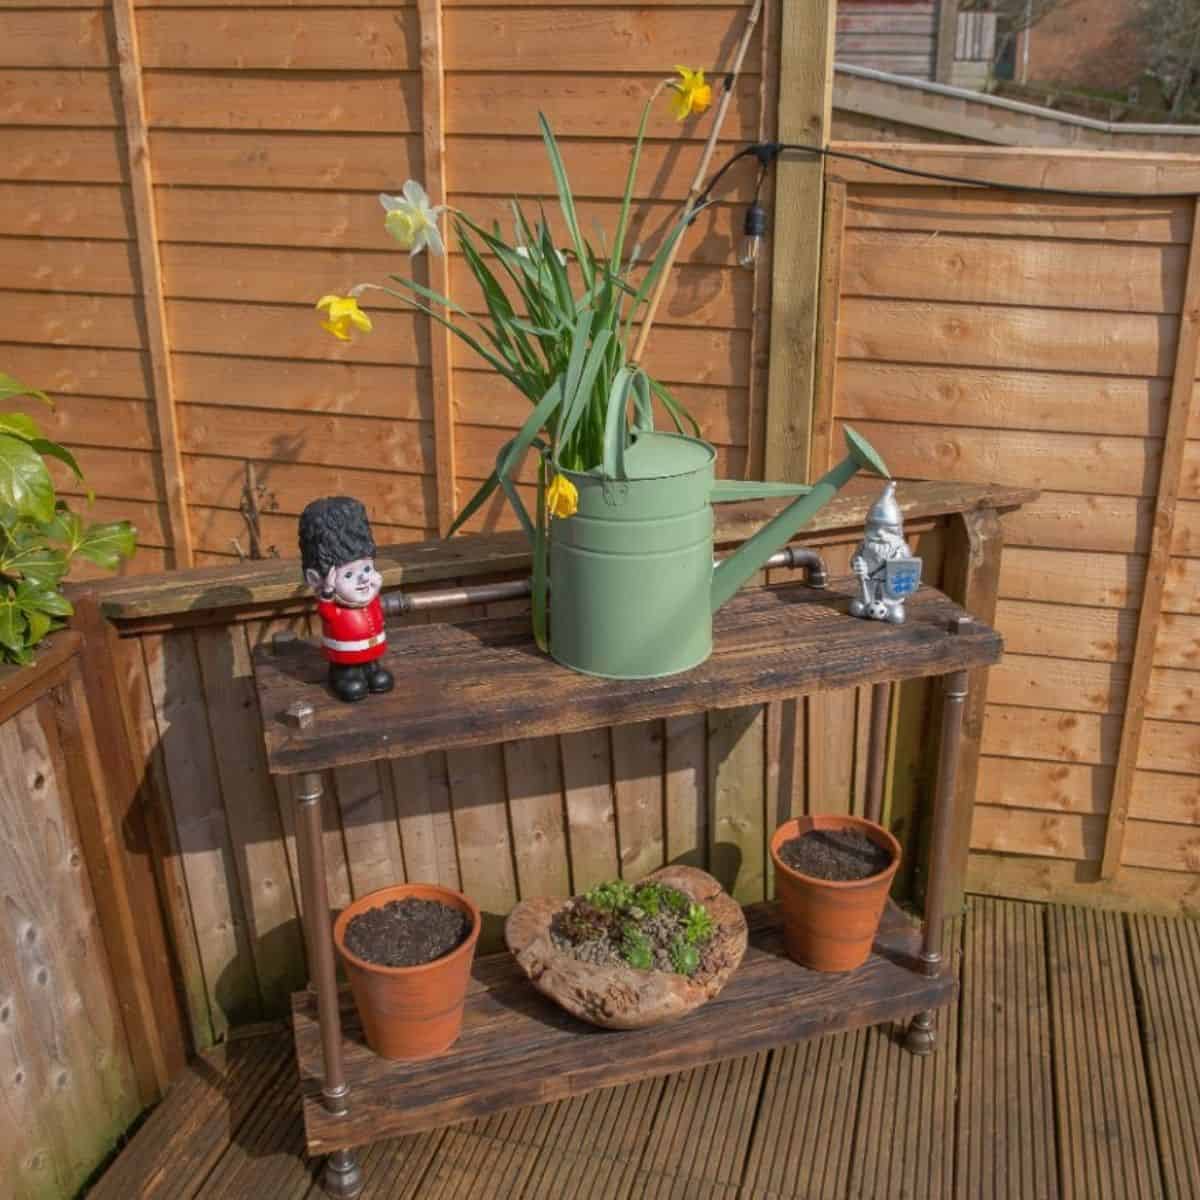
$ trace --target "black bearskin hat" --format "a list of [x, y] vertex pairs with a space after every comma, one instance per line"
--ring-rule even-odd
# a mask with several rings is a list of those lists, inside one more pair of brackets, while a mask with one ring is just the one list
[[345, 495], [314, 500], [306, 506], [299, 520], [299, 542], [303, 571], [315, 570], [323, 580], [330, 569], [355, 560], [375, 557], [376, 551], [365, 508], [357, 499]]

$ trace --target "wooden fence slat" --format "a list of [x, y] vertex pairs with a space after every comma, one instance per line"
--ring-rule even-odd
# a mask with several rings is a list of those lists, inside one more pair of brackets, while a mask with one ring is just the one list
[[261, 1020], [262, 1009], [248, 937], [240, 884], [220, 789], [193, 634], [185, 629], [164, 636], [148, 635], [143, 642], [159, 740], [170, 793], [172, 816], [177, 831], [199, 953], [204, 970], [214, 1035], [222, 1039], [230, 1025]]
[[1129, 803], [1143, 735], [1144, 707], [1153, 668], [1173, 531], [1174, 513], [1183, 469], [1189, 411], [1193, 401], [1200, 348], [1200, 201], [1195, 206], [1192, 242], [1180, 317], [1170, 412], [1164, 443], [1156, 496], [1154, 530], [1141, 597], [1137, 639], [1135, 645], [1100, 877], [1109, 879], [1119, 868]]
[[113, 0], [112, 13], [125, 117], [124, 124], [142, 294], [142, 313], [145, 323], [154, 382], [154, 406], [157, 419], [161, 466], [164, 478], [164, 497], [170, 518], [175, 566], [185, 568], [193, 566], [193, 553], [172, 375], [171, 351], [163, 289], [153, 175], [145, 100], [142, 88], [143, 66], [140, 54], [134, 0]]
[[665, 788], [666, 860], [674, 864], [685, 864], [707, 870], [710, 862], [709, 826], [710, 816], [708, 755], [709, 732], [706, 714], [693, 714], [665, 721]]
[[833, 424], [839, 393], [838, 331], [841, 299], [845, 290], [842, 276], [844, 255], [846, 195], [846, 185], [830, 180], [825, 187], [815, 353], [817, 357], [808, 478], [815, 479], [832, 466], [836, 453]]
[[518, 891], [521, 899], [545, 896], [567, 896], [571, 891], [564, 813], [563, 785], [557, 738], [547, 737], [506, 742], [503, 747], [507, 782], [508, 804], [516, 862]]
[[620, 872], [622, 879], [635, 881], [661, 866], [665, 862], [664, 811], [664, 728], [662, 720], [613, 727], [610, 732], [612, 747], [614, 797], [616, 806]]
[[560, 741], [571, 873], [571, 892], [580, 893], [602, 882], [618, 878], [620, 874], [618, 855], [611, 747], [607, 729], [597, 729], [563, 736]]
[[708, 869], [735, 898], [744, 905], [765, 899], [767, 866], [764, 847], [774, 827], [767, 828], [765, 785], [765, 733], [766, 705], [755, 705], [741, 708], [714, 710], [708, 713]]

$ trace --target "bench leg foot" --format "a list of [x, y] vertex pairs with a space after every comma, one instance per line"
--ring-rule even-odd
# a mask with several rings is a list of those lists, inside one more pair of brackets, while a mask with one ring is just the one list
[[339, 1150], [332, 1153], [327, 1159], [323, 1174], [323, 1189], [327, 1195], [342, 1200], [352, 1200], [362, 1192], [364, 1185], [364, 1176], [356, 1154], [348, 1150]]
[[936, 1031], [934, 1025], [934, 1014], [930, 1011], [923, 1011], [914, 1017], [907, 1031], [904, 1044], [906, 1049], [915, 1055], [923, 1056], [932, 1054], [936, 1047]]

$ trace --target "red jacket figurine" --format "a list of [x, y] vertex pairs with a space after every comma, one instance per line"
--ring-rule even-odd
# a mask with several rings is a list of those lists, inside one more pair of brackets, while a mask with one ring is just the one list
[[384, 620], [385, 603], [380, 598], [382, 579], [374, 565], [376, 550], [364, 507], [350, 497], [333, 497], [311, 502], [300, 517], [299, 537], [304, 577], [318, 597], [317, 611], [322, 623], [322, 650], [329, 663], [329, 685], [334, 694], [344, 701], [359, 701], [371, 693], [387, 692], [393, 688], [393, 678], [381, 662], [387, 650]]

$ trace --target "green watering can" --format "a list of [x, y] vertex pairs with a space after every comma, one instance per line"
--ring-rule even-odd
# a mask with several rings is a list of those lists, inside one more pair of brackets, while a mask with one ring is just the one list
[[[635, 430], [624, 453], [624, 478], [608, 478], [600, 468], [581, 473], [555, 466], [578, 490], [578, 510], [572, 517], [551, 520], [550, 557], [550, 653], [559, 663], [586, 674], [622, 679], [655, 678], [686, 671], [705, 661], [712, 651], [712, 614], [798, 532], [861, 468], [889, 475], [881, 458], [865, 439], [846, 427], [847, 457], [812, 486], [715, 480], [716, 449], [703, 440], [680, 434]], [[727, 558], [714, 565], [714, 503], [787, 497], [796, 499]], [[508, 494], [520, 505], [513, 488]]]

